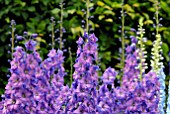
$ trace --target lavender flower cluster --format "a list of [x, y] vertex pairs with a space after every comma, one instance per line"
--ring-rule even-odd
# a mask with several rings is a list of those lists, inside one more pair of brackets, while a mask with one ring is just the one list
[[25, 43], [25, 48], [21, 47], [16, 47], [14, 52], [12, 61], [10, 62], [11, 66], [10, 70], [11, 74], [3, 96], [4, 100], [0, 102], [0, 114], [159, 114], [160, 112], [158, 106], [160, 99], [160, 81], [159, 77], [155, 72], [151, 71], [142, 74], [142, 81], [139, 77], [140, 72], [137, 68], [140, 61], [136, 58], [139, 58], [139, 51], [136, 45], [137, 39], [133, 37], [132, 40], [132, 44], [126, 48], [126, 57], [121, 86], [115, 86], [114, 82], [118, 74], [115, 69], [110, 67], [106, 69], [102, 76], [100, 77], [97, 70], [100, 70], [98, 63], [98, 47], [97, 42], [98, 38], [93, 34], [88, 35], [86, 32], [84, 36], [79, 38], [77, 42], [78, 46], [77, 55], [74, 67], [75, 70], [72, 76], [74, 80], [71, 87], [64, 85], [64, 77], [66, 74], [65, 70], [63, 66], [64, 58], [62, 50], [57, 50], [53, 49], [49, 51], [48, 56], [44, 61], [36, 49], [36, 42], [32, 39]]

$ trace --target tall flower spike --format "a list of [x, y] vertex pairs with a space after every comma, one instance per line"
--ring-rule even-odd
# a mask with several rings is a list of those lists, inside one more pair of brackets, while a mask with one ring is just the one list
[[151, 49], [152, 53], [151, 51], [152, 57], [151, 62], [151, 66], [154, 72], [158, 73], [160, 70], [161, 67], [162, 69], [163, 63], [160, 61], [163, 60], [162, 53], [161, 55], [162, 51], [161, 44], [162, 46], [161, 35], [159, 33], [159, 16], [158, 18], [159, 14], [158, 16], [159, 12], [159, 4], [158, 0], [156, 0], [154, 6], [155, 4], [156, 11], [155, 15], [156, 23], [156, 41], [155, 39], [154, 44], [152, 50]]
[[[11, 66], [10, 73], [11, 71], [11, 76], [8, 81], [8, 84], [6, 85], [4, 105], [3, 114], [20, 113], [29, 113], [32, 111], [35, 113], [31, 108], [35, 108], [35, 100], [33, 94], [34, 93], [33, 88], [34, 88], [33, 83], [36, 83], [34, 74], [35, 72], [35, 70], [38, 65], [39, 61], [37, 61], [36, 56], [35, 58], [34, 52], [30, 54], [27, 54], [22, 47], [16, 47], [16, 50], [13, 55], [14, 57], [12, 61], [11, 62]], [[34, 48], [33, 50], [35, 50]]]
[[147, 67], [147, 63], [145, 63], [146, 59], [146, 54], [147, 52], [145, 50], [145, 46], [143, 42], [144, 42], [143, 39], [144, 41], [143, 35], [144, 37], [145, 29], [143, 29], [143, 18], [140, 18], [139, 21], [139, 26], [137, 34], [138, 34], [137, 39], [138, 39], [139, 49], [139, 58], [140, 62], [138, 66], [138, 68], [140, 71], [139, 79], [142, 80], [142, 76], [144, 72], [145, 74], [145, 70]]
[[160, 61], [163, 60], [162, 51], [161, 44], [162, 46], [161, 35], [159, 33], [159, 16], [158, 18], [159, 14], [159, 4], [158, 0], [156, 0], [154, 6], [155, 4], [156, 14], [155, 12], [156, 26], [156, 40], [154, 42], [153, 47], [151, 51], [152, 51], [151, 53], [152, 57], [151, 62], [151, 67], [153, 71], [154, 72], [156, 73], [159, 79], [160, 84], [160, 88], [159, 95], [160, 93], [160, 98], [158, 106], [160, 113], [160, 114], [164, 114], [165, 100], [165, 75], [163, 70], [164, 68], [163, 62]]
[[[97, 58], [97, 45], [96, 43], [97, 39], [94, 34], [92, 34], [83, 37], [87, 37], [87, 42], [84, 43], [83, 39], [81, 38], [77, 41], [78, 47], [76, 63], [74, 65], [75, 71], [73, 74], [73, 79], [74, 79], [72, 87], [72, 96], [70, 96], [70, 99], [68, 103], [68, 110], [73, 111], [71, 112], [76, 113], [82, 111], [85, 113], [95, 113], [96, 109], [97, 91], [97, 85], [98, 77], [97, 70], [99, 69], [97, 65], [95, 65]], [[85, 108], [82, 108], [83, 107]]]

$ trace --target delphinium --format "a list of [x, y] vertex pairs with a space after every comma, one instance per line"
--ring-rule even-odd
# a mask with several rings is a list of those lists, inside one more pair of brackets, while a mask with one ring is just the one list
[[[138, 66], [139, 62], [140, 61], [136, 58], [139, 58], [138, 50], [136, 44], [137, 46], [137, 40], [135, 36], [131, 36], [131, 45], [127, 46], [126, 51], [125, 67], [123, 71], [124, 73], [122, 80], [122, 87], [129, 89], [127, 90], [132, 90], [133, 92], [134, 87], [133, 89], [133, 83], [135, 87], [135, 83], [138, 81], [139, 77], [138, 76], [140, 71], [138, 70], [140, 69], [135, 68]], [[129, 84], [131, 84], [132, 85], [130, 88]]]
[[[52, 114], [59, 111], [65, 100], [64, 100], [66, 97], [67, 96], [63, 94], [67, 94], [68, 88], [69, 90], [68, 86], [64, 86], [64, 77], [66, 74], [65, 70], [63, 66], [64, 59], [63, 52], [63, 51], [59, 49], [56, 52], [56, 49], [54, 49], [54, 36], [55, 38], [53, 31], [55, 22], [53, 17], [51, 18], [52, 24], [52, 49], [49, 51], [48, 56], [41, 64], [40, 67], [41, 65], [40, 69], [41, 69], [43, 73], [44, 74], [39, 77], [42, 80], [38, 80], [40, 81], [38, 82], [42, 84], [42, 87], [39, 87], [40, 90], [36, 91], [38, 92], [36, 93], [41, 95], [42, 91], [44, 91], [44, 95], [42, 97], [44, 97], [43, 102], [47, 104], [44, 107], [45, 110], [47, 110], [49, 111], [47, 112]], [[60, 43], [62, 43], [61, 41]], [[41, 96], [39, 97], [41, 98]]]
[[58, 103], [57, 99], [60, 94], [60, 92], [63, 86], [64, 82], [64, 77], [65, 73], [64, 69], [62, 65], [63, 61], [63, 53], [61, 50], [55, 51], [57, 50], [53, 49], [49, 52], [48, 57], [48, 58], [44, 60], [41, 64], [39, 68], [37, 66], [37, 73], [36, 71], [37, 81], [37, 86], [36, 90], [37, 90], [35, 93], [35, 97], [37, 101], [38, 106], [42, 107], [41, 113], [47, 113], [47, 111], [52, 114], [55, 113], [59, 106], [56, 104]]
[[[126, 111], [126, 108], [133, 104], [132, 100], [133, 102], [133, 98], [134, 92], [135, 90], [138, 85], [139, 77], [138, 78], [139, 74], [139, 70], [135, 68], [138, 66], [139, 62], [137, 59], [139, 57], [138, 52], [138, 50], [136, 46], [137, 42], [137, 39], [133, 36], [131, 36], [131, 38], [132, 44], [126, 48], [126, 53], [125, 66], [123, 72], [124, 70], [124, 76], [123, 74], [122, 80], [121, 87], [115, 89], [116, 94], [117, 98], [118, 102], [119, 100], [120, 105], [122, 105], [119, 110], [120, 110]], [[126, 103], [130, 103], [131, 102], [132, 104], [128, 104]], [[127, 102], [128, 100], [129, 102]], [[129, 86], [130, 85], [132, 86]]]
[[78, 44], [77, 55], [76, 60], [74, 66], [73, 80], [74, 80], [71, 87], [71, 93], [68, 98], [69, 98], [67, 103], [66, 104], [66, 113], [96, 113], [97, 99], [97, 91], [98, 77], [98, 73], [99, 67], [100, 66], [96, 65], [98, 60], [97, 43], [96, 43], [98, 39], [94, 34], [88, 34], [89, 30], [89, 20], [90, 16], [89, 11], [89, 7], [90, 1], [88, 0], [86, 2], [86, 10], [87, 8], [86, 15], [86, 28], [83, 37], [79, 37], [78, 41], [76, 43]]
[[98, 73], [97, 75], [98, 66], [94, 64], [97, 60], [98, 59], [97, 54], [97, 45], [96, 43], [97, 39], [95, 35], [93, 34], [88, 35], [88, 34], [85, 33], [84, 36], [84, 40], [81, 36], [77, 42], [78, 46], [76, 63], [74, 65], [75, 70], [73, 74], [73, 78], [74, 80], [72, 86], [72, 91], [69, 102], [68, 101], [67, 107], [66, 107], [68, 111], [66, 112], [81, 113], [94, 113], [96, 112], [97, 98], [97, 90]]
[[160, 113], [160, 114], [164, 114], [166, 112], [164, 111], [165, 105], [165, 75], [163, 70], [164, 68], [163, 62], [160, 61], [163, 60], [162, 51], [161, 44], [162, 46], [161, 35], [159, 33], [159, 29], [160, 23], [159, 23], [161, 19], [159, 19], [159, 4], [158, 0], [156, 0], [154, 6], [155, 4], [156, 14], [155, 12], [156, 28], [156, 40], [154, 42], [151, 54], [152, 54], [151, 64], [152, 70], [152, 71], [156, 73], [159, 79], [160, 85], [160, 90], [159, 92], [160, 96], [160, 100], [158, 105]]
[[[10, 40], [11, 44], [9, 44], [11, 47], [11, 58], [13, 58], [14, 45], [15, 33], [15, 28], [16, 30], [15, 26], [16, 24], [15, 20], [11, 20], [10, 24], [11, 32], [10, 31], [11, 36]], [[4, 97], [6, 96], [2, 95], [1, 94], [2, 101], [0, 101], [0, 113], [2, 113], [4, 104]], [[6, 76], [9, 77], [9, 76], [10, 75]], [[8, 52], [10, 52], [9, 50]], [[10, 60], [9, 61], [10, 63]]]
[[[5, 88], [5, 96], [3, 112], [4, 114], [17, 113], [30, 113], [34, 112], [35, 107], [36, 103], [34, 99], [33, 90], [34, 85], [36, 82], [35, 75], [34, 73], [37, 66], [41, 60], [35, 49], [36, 44], [34, 40], [30, 39], [32, 40], [28, 40], [25, 45], [26, 49], [24, 51], [24, 48], [18, 46], [15, 48], [15, 52], [13, 54], [13, 58], [11, 62], [11, 67], [10, 69], [11, 75]], [[31, 52], [29, 53], [31, 54], [26, 53], [26, 50]], [[19, 38], [20, 38], [20, 36], [16, 37]], [[34, 36], [35, 35], [31, 36], [34, 37]]]

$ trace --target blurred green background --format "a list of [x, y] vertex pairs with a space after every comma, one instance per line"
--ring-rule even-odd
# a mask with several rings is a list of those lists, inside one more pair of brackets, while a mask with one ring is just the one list
[[[12, 30], [9, 28], [10, 22], [13, 18], [16, 22], [16, 29], [15, 34], [22, 35], [24, 31], [28, 31], [30, 33], [38, 33], [38, 40], [39, 44], [38, 49], [44, 59], [48, 51], [52, 47], [47, 44], [51, 43], [51, 38], [48, 36], [51, 32], [50, 17], [54, 16], [57, 23], [60, 19], [60, 9], [59, 4], [62, 0], [0, 0], [0, 94], [3, 94], [5, 86], [7, 83], [8, 78], [6, 76], [9, 72], [10, 65], [8, 61], [11, 55], [6, 52], [11, 49], [9, 45], [11, 36], [8, 33]], [[121, 48], [121, 40], [120, 42], [121, 33], [119, 32], [121, 24], [121, 13], [120, 13], [122, 6], [121, 0], [93, 0], [90, 5], [93, 8], [89, 14], [95, 18], [90, 19], [90, 24], [92, 25], [93, 31], [99, 39], [98, 43], [99, 45], [99, 55], [101, 58], [101, 72], [109, 66], [113, 67], [119, 70], [120, 57], [119, 48]], [[135, 34], [129, 30], [133, 28], [137, 29], [138, 21], [140, 17], [144, 17], [144, 27], [146, 31], [145, 37], [148, 39], [146, 43], [146, 47], [149, 55], [153, 44], [152, 43], [155, 39], [154, 32], [155, 34], [155, 28], [154, 24], [156, 23], [154, 19], [155, 9], [153, 4], [154, 0], [125, 0], [124, 8], [126, 13], [125, 22], [125, 32], [126, 36], [125, 41], [126, 45], [130, 43], [129, 36]], [[66, 41], [64, 44], [66, 50], [70, 47], [73, 54], [74, 60], [76, 56], [76, 51], [77, 47], [76, 42], [79, 36], [82, 36], [83, 30], [81, 21], [85, 19], [85, 15], [81, 10], [86, 8], [84, 0], [65, 0], [64, 11], [64, 17], [63, 25], [66, 30], [63, 37]], [[163, 51], [165, 70], [166, 76], [167, 76], [166, 80], [169, 80], [169, 69], [168, 62], [170, 61], [170, 57], [168, 56], [170, 45], [170, 0], [160, 0], [160, 6], [159, 17], [164, 18], [160, 22], [163, 26], [158, 30], [161, 34], [163, 43], [162, 45]], [[68, 52], [65, 52], [65, 56], [66, 56], [64, 64], [68, 73], [69, 74], [70, 67], [70, 61], [68, 57]], [[55, 29], [59, 29], [59, 24], [56, 23]], [[55, 33], [56, 38], [59, 37], [59, 33]], [[56, 49], [60, 46], [56, 43], [55, 47]], [[150, 57], [148, 55], [147, 62], [149, 63]], [[69, 75], [65, 79], [69, 79]], [[17, 42], [15, 45], [19, 45]], [[168, 81], [165, 82], [168, 84]]]

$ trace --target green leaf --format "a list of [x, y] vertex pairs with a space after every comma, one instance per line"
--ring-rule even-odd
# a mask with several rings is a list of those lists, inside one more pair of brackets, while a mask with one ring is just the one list
[[106, 17], [104, 16], [106, 15], [99, 15], [98, 19], [99, 17], [99, 20], [101, 20]]
[[46, 23], [47, 22], [41, 21], [38, 25], [37, 29], [39, 30], [36, 32], [42, 32], [44, 29], [45, 31]]
[[42, 1], [45, 6], [47, 6], [47, 4], [51, 1], [49, 0], [44, 0]]
[[0, 58], [3, 54], [4, 56], [4, 49], [1, 45], [0, 50]]
[[113, 19], [109, 18], [104, 20], [107, 22], [113, 22]]
[[169, 52], [169, 48], [167, 43], [163, 43], [162, 46], [164, 56], [165, 55]]
[[152, 41], [150, 40], [148, 40], [144, 43], [149, 46], [153, 45]]
[[144, 18], [142, 17], [140, 17], [139, 22], [140, 25], [143, 26], [143, 22]]
[[8, 72], [8, 67], [4, 66], [3, 65], [0, 69], [2, 69], [0, 70], [6, 73]]
[[90, 3], [89, 6], [89, 7], [93, 7], [94, 5], [94, 3]]
[[31, 22], [27, 22], [26, 24], [30, 31], [28, 32], [35, 32], [35, 27], [33, 23]]
[[114, 12], [110, 10], [107, 10], [103, 12], [103, 14], [110, 15], [114, 16], [116, 14]]
[[31, 4], [34, 4], [39, 3], [39, 0], [31, 0]]
[[36, 12], [34, 11], [36, 10], [34, 6], [30, 6], [29, 8], [28, 6], [28, 11], [32, 12]]
[[134, 11], [130, 5], [126, 4], [125, 3], [124, 8], [127, 12], [134, 12]]
[[5, 0], [5, 4], [8, 5], [9, 4], [11, 0]]
[[59, 8], [55, 8], [50, 12], [53, 14], [57, 14], [61, 11], [60, 10]]
[[28, 13], [22, 12], [22, 15], [25, 20], [28, 18]]
[[78, 27], [72, 28], [71, 29], [72, 33], [75, 34], [80, 32], [83, 33], [83, 29], [79, 26]]
[[111, 5], [111, 7], [117, 9], [117, 8], [121, 8], [121, 6], [122, 8], [121, 3], [113, 2]]
[[108, 51], [106, 52], [105, 52], [103, 56], [107, 61], [111, 61], [111, 53], [112, 52]]
[[36, 37], [36, 41], [46, 43], [46, 39], [45, 41], [42, 37]]
[[67, 10], [67, 13], [70, 14], [76, 13], [74, 12], [77, 10], [74, 9], [70, 9], [72, 10]]
[[135, 3], [134, 2], [133, 7], [139, 7], [141, 5], [139, 3]]
[[153, 21], [151, 20], [147, 20], [143, 22], [145, 23], [144, 24], [150, 25], [148, 24], [153, 24]]
[[20, 5], [23, 7], [27, 6], [26, 5], [26, 3], [24, 2], [20, 2]]
[[8, 24], [10, 21], [9, 17], [6, 17], [5, 19]]
[[81, 10], [77, 10], [76, 14], [77, 12], [77, 14], [82, 16], [83, 18], [84, 14]]
[[146, 13], [142, 13], [147, 20], [149, 20], [149, 15]]
[[102, 6], [106, 5], [101, 1], [97, 1], [97, 5], [102, 7]]

